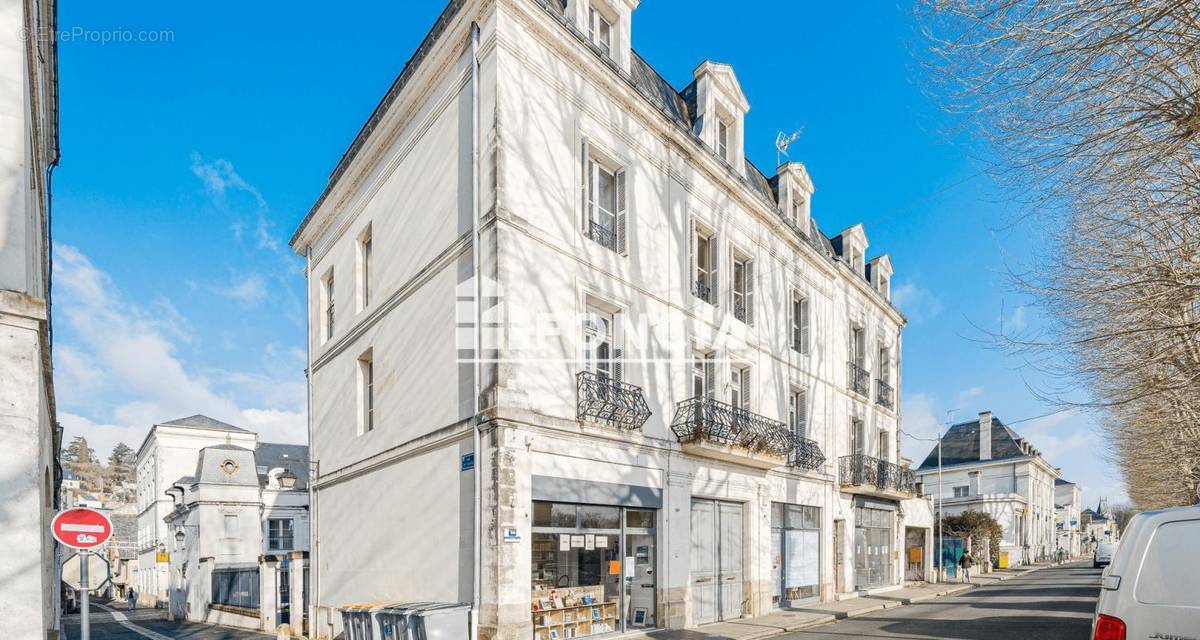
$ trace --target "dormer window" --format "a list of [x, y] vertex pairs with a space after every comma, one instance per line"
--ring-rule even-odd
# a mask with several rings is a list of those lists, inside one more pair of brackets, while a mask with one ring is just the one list
[[730, 163], [729, 150], [729, 128], [727, 124], [724, 120], [718, 120], [717, 129], [717, 152], [720, 158]]
[[880, 277], [879, 291], [882, 296], [886, 300], [890, 299], [890, 284], [888, 279]]
[[599, 11], [592, 7], [589, 11], [589, 36], [593, 44], [600, 48], [606, 56], [612, 57], [612, 35], [613, 29], [612, 22], [608, 19]]

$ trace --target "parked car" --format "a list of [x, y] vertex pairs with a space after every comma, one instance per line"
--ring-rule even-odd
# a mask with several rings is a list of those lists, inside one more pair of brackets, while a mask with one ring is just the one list
[[1200, 506], [1139, 513], [1128, 524], [1121, 542], [1101, 578], [1101, 589], [1093, 622], [1093, 640], [1140, 640], [1150, 638], [1196, 638], [1200, 626], [1200, 556], [1195, 549], [1200, 536]]
[[1098, 568], [1102, 566], [1106, 566], [1110, 564], [1117, 545], [1109, 542], [1100, 542], [1097, 546], [1094, 552], [1093, 563], [1093, 568]]

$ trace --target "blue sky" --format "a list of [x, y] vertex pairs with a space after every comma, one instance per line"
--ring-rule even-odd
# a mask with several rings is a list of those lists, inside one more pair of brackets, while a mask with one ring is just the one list
[[[440, 0], [378, 3], [67, 3], [59, 7], [61, 30], [164, 32], [155, 42], [100, 42], [82, 35], [60, 44], [63, 160], [54, 181], [55, 327], [58, 404], [67, 435], [86, 435], [103, 455], [118, 439], [136, 447], [152, 422], [201, 412], [261, 431], [266, 439], [300, 441], [304, 438], [304, 328], [302, 264], [285, 245], [343, 151], [444, 6]], [[1007, 422], [1053, 412], [1027, 389], [1045, 384], [1037, 372], [987, 345], [984, 331], [1006, 326], [1036, 331], [1038, 315], [1007, 285], [1005, 267], [1028, 259], [1034, 230], [1012, 223], [1014, 207], [942, 132], [948, 124], [919, 89], [920, 74], [908, 53], [916, 37], [904, 2], [859, 2], [852, 18], [836, 3], [747, 3], [732, 15], [725, 3], [691, 2], [686, 12], [670, 1], [646, 0], [634, 14], [634, 47], [678, 88], [690, 82], [692, 69], [705, 58], [732, 64], [752, 107], [747, 117], [746, 151], [762, 170], [772, 173], [777, 132], [804, 129], [789, 156], [806, 164], [816, 184], [813, 215], [829, 235], [859, 221], [865, 224], [873, 253], [888, 252], [896, 268], [895, 299], [911, 320], [904, 334], [904, 431], [931, 438], [951, 408], [957, 421], [989, 408]], [[1108, 470], [1088, 415], [1066, 412], [1015, 426], [1071, 478], [1085, 485], [1087, 500], [1125, 498], [1118, 476]], [[905, 455], [922, 460], [929, 446], [905, 437]]]

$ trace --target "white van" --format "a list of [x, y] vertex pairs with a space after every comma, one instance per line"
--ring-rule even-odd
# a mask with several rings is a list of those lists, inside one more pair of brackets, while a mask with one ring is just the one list
[[1197, 551], [1197, 543], [1200, 539], [1200, 506], [1139, 513], [1129, 522], [1111, 562], [1101, 577], [1101, 589], [1093, 622], [1093, 640], [1140, 640], [1154, 638], [1200, 639], [1200, 555]]
[[1102, 566], [1106, 566], [1110, 564], [1117, 546], [1115, 543], [1107, 542], [1102, 542], [1097, 545], [1094, 553], [1093, 564], [1093, 568], [1098, 568]]

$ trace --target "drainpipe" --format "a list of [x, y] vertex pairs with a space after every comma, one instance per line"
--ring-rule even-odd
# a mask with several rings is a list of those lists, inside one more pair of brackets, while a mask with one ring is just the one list
[[319, 464], [315, 464], [312, 457], [313, 431], [312, 400], [312, 362], [311, 343], [312, 339], [311, 272], [311, 244], [305, 248], [306, 298], [306, 367], [305, 371], [307, 392], [306, 397], [307, 431], [309, 447], [308, 478], [310, 521], [309, 568], [313, 589], [309, 596], [312, 602], [305, 602], [304, 606], [308, 611], [308, 630], [311, 637], [317, 637], [316, 629], [319, 623], [320, 575], [316, 560], [319, 556], [319, 521], [317, 507], [318, 501], [316, 483], [319, 478]]
[[471, 135], [471, 185], [472, 249], [474, 316], [473, 414], [472, 419], [474, 515], [473, 522], [473, 589], [470, 622], [470, 640], [478, 640], [482, 582], [482, 497], [480, 412], [481, 408], [482, 377], [481, 276], [479, 237], [480, 198], [479, 189], [479, 155], [478, 142], [479, 128], [478, 51], [480, 30], [477, 23], [472, 22], [470, 29], [471, 101], [472, 116]]

